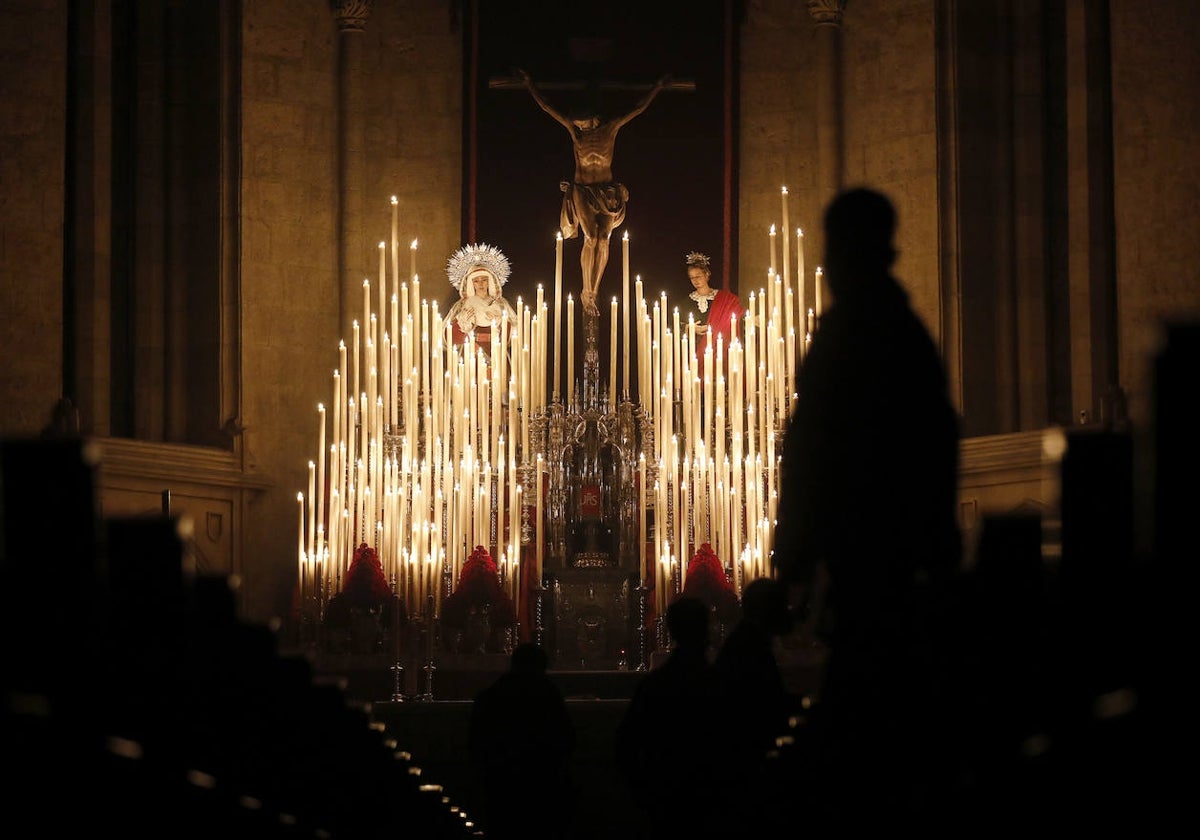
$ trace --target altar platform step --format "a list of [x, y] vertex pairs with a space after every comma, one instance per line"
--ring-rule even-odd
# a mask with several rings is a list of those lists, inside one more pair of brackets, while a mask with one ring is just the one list
[[[308, 656], [317, 680], [338, 682], [350, 699], [360, 702], [378, 703], [392, 701], [397, 692], [395, 660], [387, 656], [372, 654], [316, 655]], [[509, 668], [510, 658], [507, 654], [459, 654], [443, 656], [434, 660], [435, 669], [432, 674], [432, 699], [436, 701], [468, 701]], [[548, 674], [568, 700], [629, 700], [643, 673], [635, 670], [550, 670]], [[414, 699], [428, 694], [424, 662], [410, 659], [404, 663], [399, 693], [406, 699]]]

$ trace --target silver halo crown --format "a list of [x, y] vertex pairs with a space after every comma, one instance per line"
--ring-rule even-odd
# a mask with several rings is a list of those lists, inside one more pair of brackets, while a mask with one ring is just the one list
[[686, 265], [689, 267], [699, 267], [710, 271], [710, 259], [707, 255], [693, 250], [686, 255]]
[[511, 273], [511, 266], [506, 256], [496, 247], [481, 243], [463, 246], [450, 257], [447, 264], [447, 276], [452, 286], [462, 293], [465, 280], [470, 271], [477, 267], [485, 268], [493, 274], [501, 287], [506, 283]]

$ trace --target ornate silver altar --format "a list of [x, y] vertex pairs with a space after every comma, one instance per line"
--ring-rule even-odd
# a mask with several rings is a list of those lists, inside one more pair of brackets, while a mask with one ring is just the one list
[[544, 525], [545, 564], [543, 569], [545, 641], [555, 669], [612, 669], [624, 658], [643, 667], [645, 646], [640, 617], [644, 615], [644, 590], [639, 579], [643, 546], [639, 545], [638, 515], [645, 487], [653, 485], [656, 462], [641, 456], [653, 450], [653, 426], [642, 407], [634, 404], [626, 392], [614, 407], [600, 385], [597, 314], [584, 314], [583, 382], [568, 404], [555, 400], [531, 419], [530, 446], [543, 454], [547, 466], [548, 486]]

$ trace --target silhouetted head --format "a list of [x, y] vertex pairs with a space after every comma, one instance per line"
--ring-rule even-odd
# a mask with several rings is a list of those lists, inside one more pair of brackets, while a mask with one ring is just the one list
[[824, 218], [825, 234], [825, 277], [836, 301], [851, 298], [857, 293], [870, 290], [870, 283], [888, 274], [896, 256], [893, 241], [897, 217], [891, 201], [881, 193], [867, 188], [855, 188], [841, 193], [827, 207]]
[[772, 635], [785, 635], [792, 630], [793, 618], [789, 608], [786, 588], [783, 583], [772, 578], [756, 578], [746, 585], [742, 594], [742, 608], [743, 616], [761, 627]]
[[707, 647], [709, 634], [709, 609], [700, 599], [685, 596], [677, 599], [670, 604], [666, 610], [665, 619], [669, 634], [679, 648], [692, 649]]
[[513, 673], [534, 675], [546, 673], [548, 665], [548, 655], [542, 647], [532, 642], [527, 642], [519, 645], [514, 649], [511, 658], [511, 669]]

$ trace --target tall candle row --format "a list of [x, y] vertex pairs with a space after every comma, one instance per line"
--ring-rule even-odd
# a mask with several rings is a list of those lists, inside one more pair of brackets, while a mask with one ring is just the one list
[[[649, 496], [655, 509], [654, 576], [656, 607], [663, 608], [686, 579], [686, 562], [701, 543], [708, 542], [733, 573], [738, 589], [752, 578], [771, 574], [770, 557], [778, 495], [779, 440], [795, 402], [795, 384], [799, 365], [820, 313], [823, 280], [818, 267], [814, 285], [814, 308], [806, 309], [804, 240], [802, 229], [796, 228], [796, 273], [792, 278], [789, 238], [788, 190], [782, 190], [784, 244], [782, 272], [776, 271], [776, 231], [772, 225], [767, 283], [749, 291], [739, 337], [726, 346], [720, 338], [697, 360], [693, 352], [696, 331], [690, 322], [685, 331], [666, 326], [667, 296], [650, 307], [642, 300], [640, 278], [635, 303], [644, 326], [639, 332], [639, 380], [653, 383], [642, 387], [643, 405], [655, 429], [654, 450], [646, 455], [657, 465], [658, 481]], [[676, 389], [674, 403], [665, 397], [669, 387]], [[671, 421], [678, 416], [680, 429]]]
[[[563, 395], [559, 375], [562, 302], [561, 238], [555, 236], [555, 298], [549, 302], [540, 283], [532, 306], [517, 298], [515, 320], [494, 325], [487, 353], [448, 346], [437, 302], [420, 299], [414, 239], [408, 275], [399, 275], [397, 205], [393, 199], [390, 272], [386, 243], [380, 243], [380, 275], [374, 299], [370, 279], [363, 280], [363, 322], [354, 321], [351, 343], [339, 345], [338, 368], [334, 370], [332, 412], [318, 405], [318, 457], [310, 467], [309, 492], [299, 494], [298, 562], [304, 595], [338, 591], [359, 543], [371, 544], [410, 611], [421, 609], [429, 595], [440, 605], [445, 574], [455, 580], [473, 545], [484, 544], [501, 565], [505, 587], [520, 593], [522, 505], [533, 507], [532, 575], [544, 573], [544, 476], [556, 466], [530, 433], [530, 420]], [[733, 572], [737, 584], [770, 572], [769, 556], [778, 488], [778, 436], [793, 405], [797, 364], [819, 308], [805, 312], [803, 233], [796, 230], [796, 284], [790, 276], [790, 247], [784, 247], [784, 273], [769, 269], [765, 285], [749, 291], [739, 339], [708, 344], [702, 358], [695, 357], [696, 334], [690, 317], [685, 324], [666, 292], [647, 300], [641, 275], [630, 290], [629, 235], [622, 237], [622, 291], [611, 303], [607, 384], [609, 405], [631, 398], [653, 434], [639, 456], [638, 547], [651, 546], [643, 575], [654, 578], [656, 606], [664, 607], [684, 581], [687, 561], [700, 543], [708, 542]], [[567, 298], [567, 401], [574, 399], [574, 304]], [[617, 339], [621, 338], [624, 379], [617, 390]], [[522, 487], [520, 466], [527, 466], [537, 486]], [[630, 367], [636, 372], [637, 393], [630, 393]], [[647, 513], [653, 509], [653, 540]]]
[[393, 198], [390, 273], [386, 242], [380, 242], [380, 273], [373, 298], [371, 279], [363, 279], [363, 321], [354, 320], [352, 341], [339, 344], [339, 366], [333, 371], [333, 417], [319, 404], [317, 422], [318, 458], [309, 464], [308, 492], [297, 494], [301, 513], [298, 559], [301, 596], [329, 596], [340, 590], [358, 545], [365, 543], [375, 549], [385, 572], [410, 612], [421, 610], [430, 596], [440, 606], [444, 574], [456, 578], [472, 546], [482, 544], [505, 566], [505, 585], [518, 591], [521, 574], [520, 526], [522, 490], [518, 480], [518, 452], [529, 462], [529, 418], [546, 404], [545, 376], [538, 373], [548, 358], [545, 303], [539, 286], [537, 313], [517, 301], [515, 322], [492, 325], [487, 353], [471, 342], [459, 348], [448, 344], [437, 302], [420, 299], [416, 263], [417, 240], [412, 242], [408, 276], [399, 275], [397, 201]]
[[791, 404], [795, 398], [796, 365], [805, 355], [822, 313], [825, 295], [822, 267], [816, 267], [812, 282], [812, 304], [808, 306], [804, 237], [803, 230], [797, 226], [795, 231], [796, 269], [794, 284], [791, 276], [789, 208], [789, 190], [783, 185], [781, 192], [783, 255], [782, 272], [776, 270], [776, 229], [773, 223], [770, 228], [770, 267], [768, 271], [768, 312], [778, 307], [782, 313], [779, 329], [779, 340], [783, 342], [785, 368], [777, 386]]

